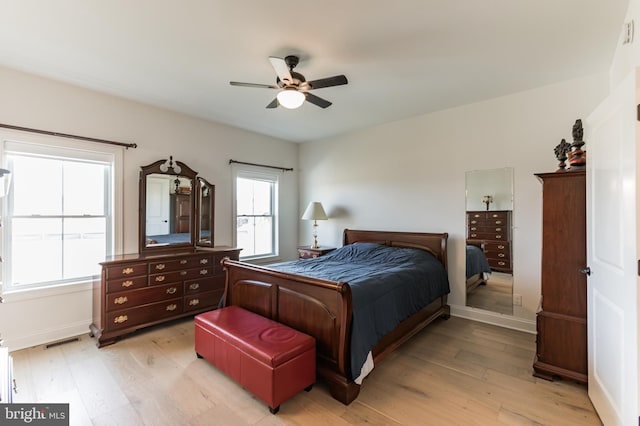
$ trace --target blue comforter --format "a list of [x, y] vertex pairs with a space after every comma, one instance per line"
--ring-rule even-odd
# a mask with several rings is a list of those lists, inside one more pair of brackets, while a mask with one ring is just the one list
[[468, 244], [466, 247], [466, 278], [470, 278], [472, 276], [476, 274], [485, 273], [491, 273], [491, 269], [487, 259], [482, 249], [474, 245]]
[[284, 272], [349, 283], [352, 293], [353, 317], [351, 335], [351, 363], [352, 379], [358, 377], [369, 352], [384, 335], [391, 331], [402, 321], [439, 297], [450, 292], [447, 273], [443, 265], [431, 254], [423, 250], [406, 248], [395, 248], [373, 243], [357, 243], [345, 246], [321, 257], [269, 265], [273, 269]]

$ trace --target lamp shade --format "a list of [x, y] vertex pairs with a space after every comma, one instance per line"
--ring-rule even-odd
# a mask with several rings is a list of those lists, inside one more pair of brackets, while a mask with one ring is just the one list
[[298, 91], [293, 88], [286, 88], [279, 92], [276, 97], [279, 103], [284, 107], [290, 109], [294, 109], [300, 107], [303, 103], [305, 99], [305, 95]]
[[319, 202], [310, 202], [305, 211], [301, 219], [306, 220], [327, 220], [328, 218], [325, 212], [321, 203]]

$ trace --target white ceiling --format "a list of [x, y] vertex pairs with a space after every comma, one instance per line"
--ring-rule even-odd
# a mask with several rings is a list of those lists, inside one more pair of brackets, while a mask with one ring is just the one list
[[[325, 0], [321, 1], [243, 0], [55, 0], [0, 0], [0, 65], [13, 68], [299, 143], [385, 122], [499, 96], [581, 76], [609, 70], [629, 0]], [[334, 102], [325, 110], [306, 102], [299, 110], [265, 109], [275, 96], [275, 90], [229, 86], [229, 81], [275, 84], [275, 74], [267, 57], [297, 54], [302, 58], [296, 70], [310, 80], [341, 74], [347, 75], [349, 85], [316, 90], [312, 93]]]

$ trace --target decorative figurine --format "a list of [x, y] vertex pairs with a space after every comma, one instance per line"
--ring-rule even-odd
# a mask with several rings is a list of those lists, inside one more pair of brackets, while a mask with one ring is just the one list
[[572, 150], [569, 155], [569, 165], [571, 170], [581, 170], [585, 168], [586, 164], [586, 152], [582, 150], [582, 146], [586, 143], [582, 140], [583, 136], [583, 129], [581, 120], [577, 119], [573, 127], [573, 137]]
[[565, 139], [563, 138], [560, 143], [554, 149], [554, 151], [556, 158], [559, 162], [558, 169], [557, 171], [564, 171], [566, 167], [567, 154], [571, 149], [571, 144], [567, 143]]

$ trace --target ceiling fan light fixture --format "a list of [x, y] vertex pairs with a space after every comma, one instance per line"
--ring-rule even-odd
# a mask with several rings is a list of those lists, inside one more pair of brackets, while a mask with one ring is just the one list
[[301, 106], [304, 102], [305, 98], [304, 94], [298, 91], [294, 88], [286, 88], [280, 92], [276, 95], [279, 104], [286, 108], [291, 109], [295, 109]]

